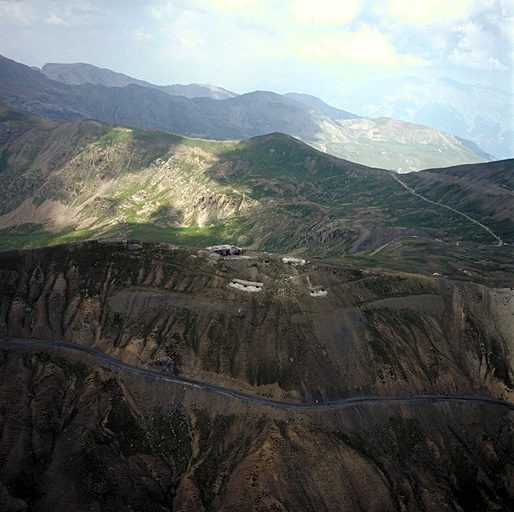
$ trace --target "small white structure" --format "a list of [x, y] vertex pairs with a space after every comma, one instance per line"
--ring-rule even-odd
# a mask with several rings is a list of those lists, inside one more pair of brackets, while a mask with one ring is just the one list
[[257, 282], [247, 281], [239, 279], [233, 279], [229, 284], [229, 286], [243, 291], [250, 292], [260, 292], [264, 286], [263, 283]]
[[288, 257], [283, 257], [282, 260], [283, 263], [297, 265], [304, 265], [307, 263], [306, 260], [298, 258]]
[[313, 290], [310, 292], [310, 296], [313, 297], [323, 297], [327, 296], [328, 292], [324, 289], [322, 288], [318, 290]]

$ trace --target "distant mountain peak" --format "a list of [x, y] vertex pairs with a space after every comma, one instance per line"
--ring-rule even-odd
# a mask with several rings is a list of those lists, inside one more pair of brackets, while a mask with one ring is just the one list
[[90, 64], [82, 63], [65, 64], [61, 63], [48, 63], [43, 66], [42, 70], [50, 79], [70, 85], [79, 85], [88, 83], [96, 85], [102, 85], [108, 87], [124, 87], [134, 84], [154, 89], [160, 90], [169, 94], [183, 96], [190, 98], [197, 97], [208, 97], [214, 99], [224, 99], [236, 96], [236, 94], [219, 87], [209, 84], [200, 84], [196, 83], [185, 85], [180, 84], [160, 86], [141, 80], [131, 77], [122, 73], [115, 72], [105, 68], [101, 68]]
[[285, 96], [294, 100], [302, 103], [323, 113], [333, 120], [350, 119], [356, 119], [361, 117], [348, 111], [347, 111], [336, 108], [324, 102], [319, 98], [312, 95], [292, 92], [285, 94]]

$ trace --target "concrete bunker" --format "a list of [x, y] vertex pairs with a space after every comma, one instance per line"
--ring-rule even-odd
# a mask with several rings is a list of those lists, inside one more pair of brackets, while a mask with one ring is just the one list
[[304, 265], [308, 262], [305, 260], [300, 258], [288, 257], [283, 257], [282, 260], [283, 263], [295, 265]]

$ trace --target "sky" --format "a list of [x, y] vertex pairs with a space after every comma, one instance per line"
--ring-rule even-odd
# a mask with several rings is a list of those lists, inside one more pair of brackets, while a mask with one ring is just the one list
[[160, 85], [183, 83], [210, 83], [240, 94], [256, 90], [267, 90], [279, 93], [300, 92], [315, 95], [337, 107], [345, 93], [366, 82], [412, 76], [430, 80], [446, 76], [466, 84], [483, 84], [512, 92], [514, 72], [514, 0], [116, 0], [0, 0], [0, 54], [24, 64], [41, 67], [48, 62], [70, 63], [83, 62], [106, 68]]

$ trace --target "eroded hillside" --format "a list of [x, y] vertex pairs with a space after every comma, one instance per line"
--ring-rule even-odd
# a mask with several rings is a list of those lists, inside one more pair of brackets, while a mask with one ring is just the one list
[[212, 257], [210, 253], [164, 245], [94, 242], [23, 252], [2, 253], [0, 260], [2, 285], [0, 331], [3, 336], [65, 340], [95, 347], [124, 361], [149, 368], [166, 367], [177, 374], [279, 399], [304, 401], [366, 395], [445, 394], [482, 394], [509, 399], [514, 380], [513, 365], [514, 300], [512, 290], [451, 282], [441, 278], [361, 270], [347, 266], [317, 262], [299, 265], [284, 262], [277, 256], [253, 254], [242, 259]]
[[[0, 504], [3, 510], [125, 510], [212, 511], [294, 510], [327, 511], [511, 509], [514, 503], [513, 314], [513, 291], [398, 273], [373, 272], [319, 261], [286, 263], [278, 255], [246, 253], [247, 259], [213, 257], [212, 253], [166, 245], [119, 241], [105, 241], [0, 254], [0, 335], [16, 338], [64, 339], [100, 350], [134, 366], [194, 379], [197, 384], [167, 380], [114, 366], [92, 355], [65, 348], [0, 341], [0, 412], [3, 427], [0, 437]], [[326, 399], [375, 396], [381, 401], [325, 405]], [[203, 382], [249, 393], [243, 398], [198, 384]], [[404, 402], [386, 399], [401, 396], [427, 397], [426, 401]], [[260, 395], [278, 400], [275, 405], [251, 399]], [[478, 396], [474, 402], [455, 401], [452, 396]], [[480, 402], [480, 397], [496, 397], [500, 402]]]

